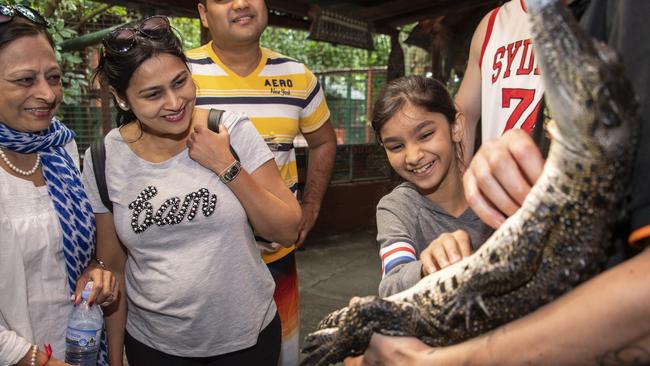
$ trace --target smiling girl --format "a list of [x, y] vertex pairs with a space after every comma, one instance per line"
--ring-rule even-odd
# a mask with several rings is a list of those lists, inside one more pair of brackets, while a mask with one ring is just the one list
[[411, 287], [423, 277], [439, 269], [459, 261], [481, 245], [492, 232], [469, 208], [463, 192], [462, 179], [463, 167], [463, 150], [461, 140], [463, 133], [463, 121], [444, 85], [432, 79], [419, 76], [411, 76], [392, 81], [382, 92], [375, 105], [372, 125], [380, 144], [384, 147], [391, 167], [405, 181], [380, 200], [377, 209], [377, 239], [381, 247], [382, 275], [379, 290], [380, 296], [388, 296]]

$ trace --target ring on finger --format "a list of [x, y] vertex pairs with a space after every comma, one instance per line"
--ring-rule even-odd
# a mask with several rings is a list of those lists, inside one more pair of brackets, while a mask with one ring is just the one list
[[100, 306], [107, 306], [111, 304], [114, 300], [114, 296], [112, 294], [108, 296], [103, 303], [100, 304]]

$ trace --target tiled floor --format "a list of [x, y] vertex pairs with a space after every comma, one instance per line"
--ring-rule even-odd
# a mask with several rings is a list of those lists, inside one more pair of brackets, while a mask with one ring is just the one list
[[315, 330], [318, 323], [323, 317], [332, 311], [347, 305], [350, 297], [355, 296], [376, 295], [380, 277], [380, 263], [374, 230], [361, 230], [347, 233], [309, 238], [304, 250], [299, 250], [296, 255], [299, 275], [301, 299], [301, 346], [305, 335]]

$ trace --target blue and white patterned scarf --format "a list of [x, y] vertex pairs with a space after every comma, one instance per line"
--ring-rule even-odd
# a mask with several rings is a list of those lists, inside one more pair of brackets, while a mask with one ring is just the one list
[[[76, 282], [87, 266], [90, 261], [95, 242], [95, 219], [90, 202], [84, 190], [80, 177], [80, 173], [73, 160], [63, 147], [75, 137], [74, 133], [54, 117], [48, 129], [37, 133], [30, 133], [17, 131], [0, 122], [0, 147], [21, 153], [40, 153], [43, 170], [43, 175], [47, 185], [48, 192], [58, 217], [63, 237], [63, 245], [70, 292], [74, 293]], [[105, 336], [102, 345], [98, 364], [106, 366], [106, 355]]]

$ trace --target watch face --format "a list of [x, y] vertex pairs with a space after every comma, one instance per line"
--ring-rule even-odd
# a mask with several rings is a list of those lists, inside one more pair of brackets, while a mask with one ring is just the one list
[[220, 177], [221, 179], [224, 183], [228, 183], [234, 179], [239, 173], [241, 169], [241, 165], [239, 161], [237, 161], [232, 165], [231, 165], [225, 173]]

